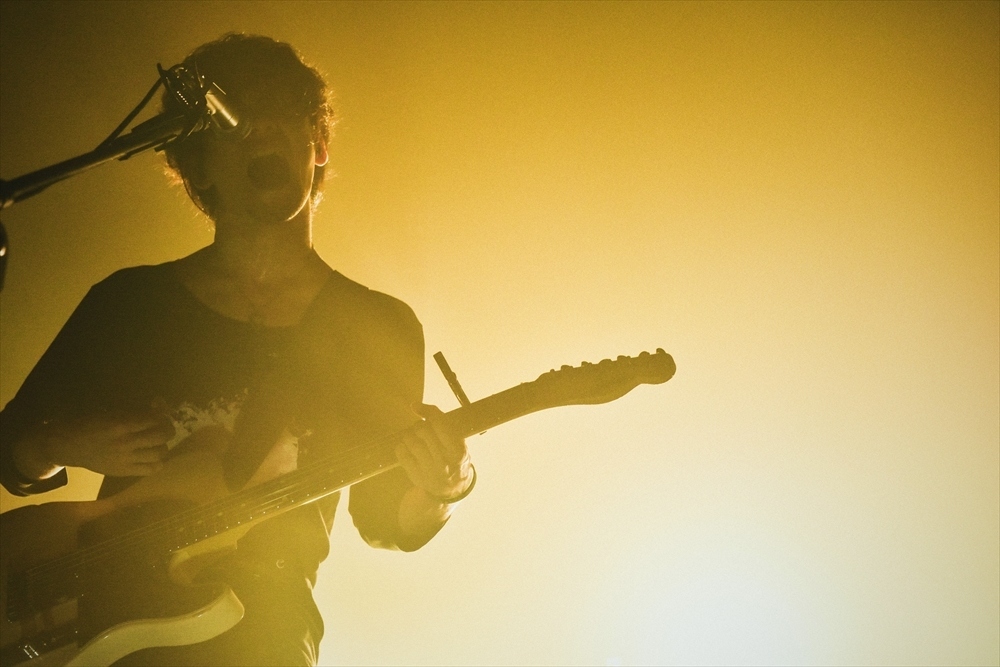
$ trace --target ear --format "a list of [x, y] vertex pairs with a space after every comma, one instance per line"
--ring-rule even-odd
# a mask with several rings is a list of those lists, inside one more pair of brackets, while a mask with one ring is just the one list
[[329, 157], [328, 150], [326, 142], [321, 139], [317, 139], [314, 143], [315, 156], [314, 161], [316, 167], [323, 167], [328, 163]]

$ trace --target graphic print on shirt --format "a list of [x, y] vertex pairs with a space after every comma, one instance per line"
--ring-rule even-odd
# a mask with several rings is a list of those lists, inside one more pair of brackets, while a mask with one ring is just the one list
[[[249, 390], [245, 389], [233, 398], [215, 398], [203, 408], [187, 401], [168, 411], [168, 415], [173, 423], [175, 435], [167, 444], [168, 450], [175, 448], [203, 429], [212, 428], [223, 428], [231, 437], [234, 433], [237, 420], [249, 394]], [[286, 428], [281, 433], [245, 486], [249, 487], [269, 480], [297, 469], [299, 449], [299, 439]]]
[[234, 433], [235, 424], [242, 407], [248, 396], [249, 390], [245, 389], [239, 394], [229, 399], [220, 397], [212, 400], [207, 406], [201, 407], [186, 401], [166, 413], [171, 420], [175, 429], [175, 435], [167, 444], [168, 449], [172, 449], [195, 433], [207, 427], [222, 427], [230, 434]]

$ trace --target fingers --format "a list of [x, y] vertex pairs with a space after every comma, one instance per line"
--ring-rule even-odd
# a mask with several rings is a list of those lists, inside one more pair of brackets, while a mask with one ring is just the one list
[[144, 432], [134, 435], [129, 435], [119, 438], [112, 443], [113, 447], [118, 449], [124, 453], [130, 453], [142, 451], [162, 451], [166, 456], [167, 448], [166, 444], [172, 436], [168, 437], [164, 433], [150, 432]]
[[160, 465], [166, 458], [168, 454], [167, 442], [174, 436], [175, 431], [171, 422], [161, 417], [138, 417], [119, 422], [118, 432], [125, 430], [114, 443], [114, 448], [118, 450], [118, 458], [124, 465], [137, 467], [137, 474], [147, 475], [159, 469]]
[[401, 444], [408, 456], [416, 465], [425, 470], [429, 470], [436, 467], [443, 467], [445, 464], [441, 460], [440, 455], [435, 455], [428, 443], [426, 434], [415, 430], [403, 438]]
[[425, 423], [418, 425], [404, 441], [415, 460], [426, 470], [445, 477], [452, 475], [460, 467], [465, 456], [464, 442], [460, 442], [460, 447], [448, 442], [449, 436], [441, 433]]
[[420, 476], [421, 466], [414, 455], [411, 452], [409, 447], [405, 442], [401, 442], [396, 448], [395, 452], [397, 459], [408, 475], [413, 483], [418, 483]]
[[460, 493], [470, 472], [468, 452], [463, 438], [458, 437], [447, 428], [443, 413], [434, 406], [417, 403], [411, 406], [414, 413], [423, 418], [409, 431], [396, 448], [396, 455], [400, 464], [406, 471], [410, 481], [435, 497], [451, 497]]
[[148, 437], [154, 437], [162, 436], [165, 441], [170, 439], [174, 434], [173, 422], [165, 414], [153, 411], [147, 412], [109, 416], [107, 426], [112, 433], [120, 437], [134, 435]]
[[411, 408], [416, 414], [424, 419], [424, 424], [415, 427], [415, 433], [426, 445], [431, 454], [438, 463], [449, 466], [456, 466], [460, 464], [467, 454], [467, 449], [463, 438], [458, 437], [447, 429], [443, 419], [444, 413], [436, 406], [419, 403], [414, 403]]
[[410, 407], [413, 412], [418, 416], [426, 420], [436, 418], [444, 414], [437, 406], [429, 404], [425, 404], [418, 402], [414, 402]]
[[121, 476], [149, 476], [159, 471], [164, 465], [160, 462], [154, 463], [135, 463], [124, 467]]
[[97, 428], [106, 428], [108, 435], [121, 441], [133, 442], [136, 447], [148, 447], [165, 443], [174, 437], [176, 431], [171, 419], [161, 412], [150, 410], [136, 413], [116, 414], [107, 415], [103, 422], [97, 424]]
[[143, 464], [160, 463], [166, 458], [168, 451], [166, 445], [161, 445], [154, 447], [148, 447], [136, 449], [132, 451], [131, 460], [133, 464]]
[[51, 460], [61, 465], [83, 467], [103, 474], [117, 476], [148, 475], [159, 469], [167, 455], [166, 443], [176, 435], [173, 423], [163, 414], [151, 410], [138, 413], [99, 413], [55, 424], [49, 429], [45, 444], [45, 449]]

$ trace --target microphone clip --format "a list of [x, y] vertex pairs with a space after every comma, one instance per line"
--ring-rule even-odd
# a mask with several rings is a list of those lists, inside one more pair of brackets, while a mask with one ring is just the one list
[[176, 101], [183, 105], [196, 120], [178, 140], [209, 127], [225, 134], [235, 133], [238, 138], [244, 138], [248, 133], [248, 123], [242, 120], [232, 104], [228, 101], [226, 93], [217, 83], [209, 81], [197, 71], [180, 64], [165, 70], [157, 63], [157, 68], [163, 84]]

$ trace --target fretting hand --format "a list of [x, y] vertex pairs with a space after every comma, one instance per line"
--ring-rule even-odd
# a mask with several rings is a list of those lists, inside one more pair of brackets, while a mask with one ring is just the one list
[[424, 491], [429, 498], [443, 501], [461, 496], [472, 485], [474, 472], [464, 438], [457, 437], [446, 429], [441, 419], [443, 413], [436, 405], [414, 404], [412, 410], [425, 421], [413, 427], [396, 449], [396, 456], [413, 484]]

